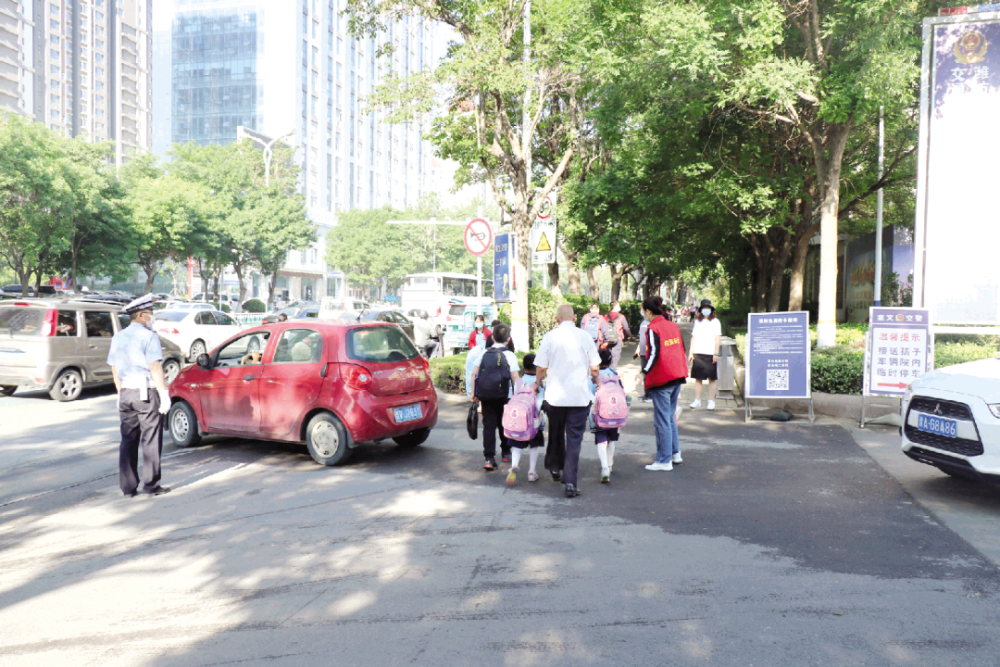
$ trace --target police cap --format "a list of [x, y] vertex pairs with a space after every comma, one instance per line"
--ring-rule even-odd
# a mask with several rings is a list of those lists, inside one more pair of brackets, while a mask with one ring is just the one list
[[152, 309], [152, 305], [158, 300], [153, 294], [147, 294], [134, 300], [125, 306], [125, 312], [130, 315], [137, 313], [143, 310], [148, 310]]

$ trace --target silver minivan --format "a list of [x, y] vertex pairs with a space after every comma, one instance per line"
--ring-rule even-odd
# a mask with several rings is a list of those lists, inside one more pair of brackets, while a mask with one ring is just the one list
[[[10, 396], [20, 387], [32, 390], [46, 389], [54, 400], [71, 401], [78, 398], [83, 388], [113, 382], [112, 372], [107, 360], [113, 335], [130, 324], [130, 317], [117, 305], [83, 299], [56, 298], [48, 299], [0, 300], [0, 396]], [[179, 347], [161, 338], [164, 356], [163, 368], [168, 384], [177, 376], [183, 364], [183, 357]]]

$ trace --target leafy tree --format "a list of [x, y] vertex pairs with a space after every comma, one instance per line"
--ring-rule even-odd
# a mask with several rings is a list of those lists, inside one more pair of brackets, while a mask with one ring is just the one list
[[68, 248], [69, 227], [66, 214], [73, 206], [73, 194], [62, 167], [64, 156], [56, 135], [40, 124], [32, 123], [18, 116], [8, 115], [0, 120], [0, 256], [16, 275], [26, 297], [32, 274], [39, 283], [45, 271], [50, 268], [54, 257]]

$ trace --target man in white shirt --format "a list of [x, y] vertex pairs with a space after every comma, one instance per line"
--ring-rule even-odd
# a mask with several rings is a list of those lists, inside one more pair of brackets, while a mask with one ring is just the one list
[[536, 388], [545, 383], [545, 398], [548, 405], [549, 427], [549, 443], [545, 463], [556, 481], [562, 480], [566, 485], [565, 495], [572, 498], [581, 494], [577, 486], [577, 474], [582, 440], [586, 430], [591, 401], [590, 380], [598, 377], [600, 358], [593, 340], [587, 332], [575, 326], [575, 317], [571, 304], [562, 304], [557, 310], [557, 327], [545, 335], [535, 359], [537, 370]]

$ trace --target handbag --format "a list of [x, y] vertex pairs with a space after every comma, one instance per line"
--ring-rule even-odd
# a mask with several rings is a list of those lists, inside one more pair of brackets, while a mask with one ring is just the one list
[[478, 440], [478, 403], [471, 403], [466, 424], [469, 437], [473, 440]]

